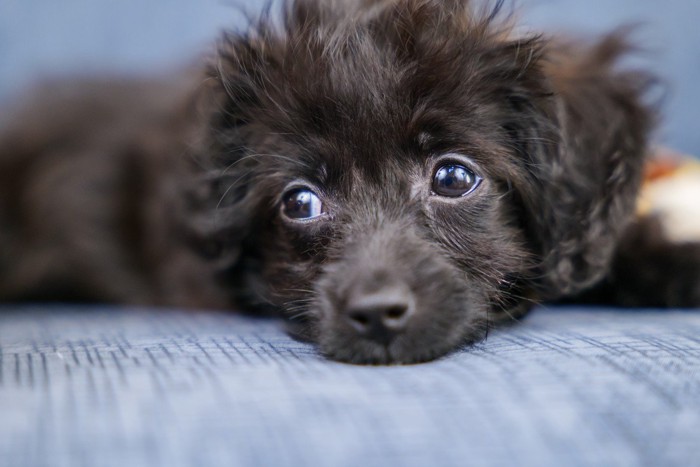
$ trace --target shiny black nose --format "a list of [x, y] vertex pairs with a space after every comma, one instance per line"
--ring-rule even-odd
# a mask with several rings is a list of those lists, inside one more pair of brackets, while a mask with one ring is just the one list
[[392, 286], [379, 289], [370, 293], [355, 291], [348, 299], [344, 312], [345, 318], [353, 329], [362, 337], [382, 343], [387, 344], [406, 329], [414, 310], [414, 301], [411, 291], [406, 286]]

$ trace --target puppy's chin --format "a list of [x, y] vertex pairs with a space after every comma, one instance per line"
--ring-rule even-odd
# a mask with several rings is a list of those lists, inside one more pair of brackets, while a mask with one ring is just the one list
[[[341, 332], [323, 331], [319, 334], [319, 349], [327, 357], [337, 361], [356, 364], [388, 365], [393, 364], [413, 364], [427, 362], [439, 358], [460, 347], [466, 346], [482, 339], [484, 334], [469, 331], [466, 336], [456, 336], [452, 339], [439, 340], [436, 335], [432, 343], [425, 346], [421, 343], [412, 341], [409, 336], [400, 336], [389, 344], [382, 344]], [[480, 327], [486, 327], [485, 321]]]
[[410, 364], [430, 361], [440, 357], [458, 348], [472, 344], [483, 339], [487, 328], [486, 314], [461, 312], [463, 322], [452, 325], [439, 325], [416, 329], [397, 336], [389, 342], [380, 342], [357, 335], [354, 331], [345, 326], [336, 319], [322, 319], [318, 322], [315, 337], [322, 353], [331, 359], [347, 363], [384, 365], [389, 364]]

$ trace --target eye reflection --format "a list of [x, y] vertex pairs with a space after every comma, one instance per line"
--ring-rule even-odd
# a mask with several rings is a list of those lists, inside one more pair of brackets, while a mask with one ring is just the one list
[[284, 197], [282, 203], [282, 211], [286, 217], [296, 220], [315, 219], [323, 214], [323, 205], [320, 199], [314, 192], [307, 188], [300, 188], [289, 191]]
[[476, 189], [481, 182], [481, 178], [471, 170], [465, 166], [454, 163], [449, 163], [441, 166], [436, 171], [433, 179], [432, 188], [433, 192], [439, 196], [452, 197], [459, 197], [467, 195]]

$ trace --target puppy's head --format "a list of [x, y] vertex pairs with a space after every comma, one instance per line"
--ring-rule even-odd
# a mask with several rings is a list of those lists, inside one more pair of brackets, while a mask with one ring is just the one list
[[[483, 338], [491, 322], [521, 314], [532, 300], [574, 292], [600, 278], [605, 271], [611, 250], [633, 202], [648, 119], [637, 101], [640, 86], [636, 77], [611, 73], [609, 56], [593, 57], [612, 43], [587, 51], [579, 61], [556, 63], [559, 55], [540, 37], [515, 38], [494, 11], [477, 11], [464, 1], [403, 0], [362, 4], [300, 0], [288, 3], [281, 26], [265, 18], [246, 33], [225, 35], [211, 70], [215, 111], [212, 119], [214, 152], [218, 154], [216, 215], [222, 249], [229, 252], [226, 273], [237, 286], [236, 297], [245, 303], [282, 308], [331, 358], [355, 362], [413, 362], [434, 358], [456, 347]], [[580, 79], [588, 88], [582, 90], [570, 83]]]

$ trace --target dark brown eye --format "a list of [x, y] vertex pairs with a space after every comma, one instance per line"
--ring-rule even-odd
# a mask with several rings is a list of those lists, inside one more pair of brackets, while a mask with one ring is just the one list
[[433, 179], [432, 188], [433, 192], [439, 196], [452, 197], [459, 197], [467, 195], [476, 189], [481, 182], [481, 178], [468, 168], [462, 165], [454, 163], [449, 163], [441, 166], [436, 171]]
[[298, 188], [289, 191], [284, 195], [282, 203], [282, 212], [289, 218], [295, 220], [305, 220], [317, 218], [323, 214], [323, 205], [320, 199], [314, 192], [307, 188]]

